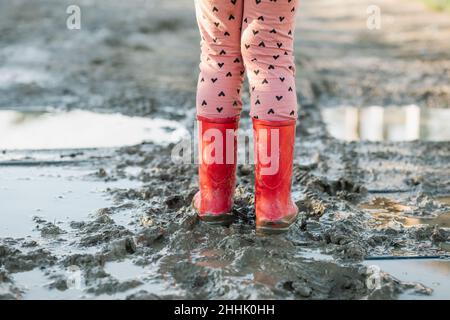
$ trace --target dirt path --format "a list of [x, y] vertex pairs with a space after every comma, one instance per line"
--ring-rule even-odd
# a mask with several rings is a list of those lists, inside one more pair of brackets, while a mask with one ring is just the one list
[[[82, 179], [103, 184], [111, 201], [88, 218], [74, 219], [67, 224], [46, 220], [45, 213], [29, 222], [35, 227], [29, 237], [17, 238], [5, 236], [0, 237], [0, 298], [28, 298], [30, 290], [24, 287], [24, 279], [42, 279], [45, 286], [39, 297], [63, 296], [93, 298], [243, 298], [398, 298], [400, 293], [409, 290], [416, 294], [427, 295], [431, 292], [421, 285], [400, 282], [384, 272], [378, 275], [379, 287], [369, 287], [366, 282], [373, 272], [363, 261], [365, 257], [391, 255], [440, 255], [447, 254], [450, 231], [432, 220], [450, 211], [448, 200], [440, 197], [450, 195], [450, 142], [345, 142], [334, 139], [327, 132], [320, 110], [341, 105], [359, 106], [416, 104], [426, 107], [449, 107], [450, 100], [450, 20], [448, 15], [429, 11], [416, 1], [385, 1], [303, 0], [297, 33], [298, 92], [301, 103], [293, 190], [303, 216], [288, 235], [277, 237], [258, 237], [254, 233], [252, 166], [239, 165], [235, 212], [238, 220], [228, 228], [213, 228], [198, 222], [189, 204], [197, 188], [196, 165], [174, 164], [171, 159], [171, 148], [147, 144], [105, 152], [95, 151], [72, 155], [70, 166], [90, 172]], [[192, 120], [198, 57], [198, 39], [191, 0], [145, 1], [145, 10], [132, 1], [69, 1], [81, 5], [84, 17], [82, 31], [69, 31], [64, 28], [66, 3], [54, 0], [36, 1], [0, 1], [0, 109], [38, 109], [48, 105], [63, 109], [77, 108], [176, 119], [190, 125]], [[368, 30], [366, 8], [371, 4], [378, 4], [382, 13], [381, 30]], [[67, 286], [67, 268], [78, 267], [85, 284], [80, 292]], [[404, 214], [416, 219], [429, 218], [431, 223], [409, 226], [397, 216]], [[47, 168], [31, 157], [27, 163], [30, 177]], [[109, 184], [124, 180], [140, 185], [118, 186]], [[7, 171], [5, 163], [0, 163], [0, 180]], [[117, 272], [128, 274], [125, 279], [117, 276]]]

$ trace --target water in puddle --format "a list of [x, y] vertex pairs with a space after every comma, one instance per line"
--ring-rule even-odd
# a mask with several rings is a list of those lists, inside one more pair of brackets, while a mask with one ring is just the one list
[[81, 298], [82, 294], [78, 289], [74, 288], [69, 288], [63, 291], [54, 289], [55, 290], [49, 290], [48, 287], [51, 283], [51, 281], [44, 273], [44, 271], [37, 269], [32, 270], [24, 272], [16, 273], [13, 276], [14, 282], [23, 293], [22, 295], [22, 299], [31, 300], [64, 300], [77, 299]]
[[86, 178], [92, 171], [75, 167], [27, 167], [0, 167], [0, 201], [1, 205], [0, 222], [0, 237], [23, 237], [36, 235], [36, 225], [33, 221], [34, 216], [40, 217], [50, 222], [56, 222], [59, 227], [66, 228], [68, 223], [85, 219], [98, 209], [109, 206], [111, 202], [105, 196], [103, 191], [107, 188], [121, 188], [138, 186], [139, 182], [127, 180], [107, 182]]
[[[409, 282], [420, 283], [434, 290], [430, 296], [417, 294], [412, 289], [400, 294], [399, 299], [450, 299], [450, 292], [448, 289], [450, 286], [450, 260], [446, 259], [385, 259], [387, 260], [365, 261], [365, 265], [375, 265], [385, 272], [404, 282]], [[360, 205], [360, 208], [372, 214], [374, 226], [383, 228], [397, 223], [407, 227], [411, 227], [423, 224], [430, 225], [438, 225], [439, 227], [450, 228], [450, 212], [445, 212], [435, 217], [423, 217], [409, 216], [406, 214], [414, 208], [388, 198], [376, 198], [371, 201]], [[435, 199], [446, 206], [450, 204], [449, 197], [443, 197]], [[441, 243], [440, 248], [445, 251], [450, 251], [449, 243]]]
[[421, 283], [427, 287], [433, 289], [433, 293], [430, 295], [418, 295], [411, 291], [405, 292], [399, 296], [399, 299], [450, 299], [450, 290], [448, 289], [450, 286], [450, 260], [432, 259], [428, 260], [416, 259], [406, 260], [396, 260], [368, 261], [365, 262], [366, 265], [374, 265], [398, 279], [407, 282]]
[[[407, 227], [410, 227], [422, 224], [433, 225], [437, 225], [444, 228], [450, 228], [450, 211], [440, 214], [435, 217], [426, 217], [408, 216], [407, 212], [412, 210], [413, 208], [390, 199], [379, 197], [381, 198], [376, 198], [369, 202], [361, 204], [360, 208], [367, 211], [372, 215], [374, 224], [378, 227], [386, 227], [393, 223], [399, 223]], [[438, 201], [447, 206], [448, 197], [438, 198]]]
[[145, 268], [138, 266], [134, 264], [129, 260], [123, 260], [125, 261], [110, 262], [106, 264], [104, 268], [106, 272], [115, 278], [120, 281], [133, 280], [137, 280], [142, 279], [150, 274], [149, 270], [146, 270]]
[[[182, 294], [183, 290], [179, 288], [170, 276], [164, 276], [164, 271], [160, 270], [161, 266], [159, 261], [146, 266], [138, 266], [128, 259], [125, 260], [106, 263], [104, 270], [111, 276], [121, 282], [136, 280], [142, 282], [142, 284], [133, 289], [127, 290], [124, 292], [116, 294], [115, 297], [119, 299], [143, 290], [149, 293], [160, 295], [173, 295]], [[94, 297], [97, 299], [111, 299], [111, 296], [105, 295]]]
[[366, 140], [373, 141], [410, 141], [415, 140], [438, 141], [446, 141], [450, 140], [450, 126], [447, 125], [450, 121], [450, 109], [426, 108], [421, 108], [415, 105], [400, 107], [382, 107], [376, 106], [359, 108], [357, 107], [346, 107], [324, 108], [322, 111], [322, 117], [327, 126], [329, 133], [335, 138], [348, 141]]
[[177, 122], [168, 120], [137, 117], [130, 117], [119, 114], [101, 114], [88, 111], [77, 110], [66, 112], [24, 112], [5, 110], [0, 110], [0, 150], [19, 150], [30, 149], [34, 150], [51, 149], [67, 149], [102, 148], [135, 145], [145, 141], [165, 144], [178, 141], [187, 134], [187, 130]]

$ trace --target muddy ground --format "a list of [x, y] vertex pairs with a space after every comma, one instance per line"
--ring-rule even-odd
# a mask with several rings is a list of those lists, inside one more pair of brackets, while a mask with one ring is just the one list
[[[416, 1], [385, 1], [303, 0], [298, 21], [296, 48], [300, 110], [293, 187], [295, 199], [301, 210], [301, 217], [289, 233], [281, 236], [258, 237], [254, 231], [253, 190], [253, 170], [251, 165], [239, 165], [235, 209], [237, 221], [229, 227], [211, 227], [199, 222], [190, 206], [197, 187], [196, 165], [173, 163], [171, 156], [173, 145], [163, 146], [148, 144], [109, 150], [94, 150], [71, 153], [67, 151], [53, 152], [58, 161], [40, 162], [27, 153], [20, 160], [0, 163], [0, 174], [6, 174], [6, 168], [26, 166], [37, 172], [53, 165], [63, 169], [68, 165], [86, 170], [85, 179], [105, 184], [116, 181], [139, 182], [137, 186], [108, 188], [105, 192], [111, 200], [109, 206], [97, 209], [88, 219], [74, 220], [66, 224], [48, 220], [38, 212], [31, 220], [35, 232], [22, 238], [2, 234], [0, 240], [0, 299], [28, 298], [23, 275], [43, 278], [45, 284], [37, 297], [157, 299], [163, 298], [230, 299], [273, 298], [394, 299], [407, 290], [421, 298], [433, 292], [421, 284], [403, 282], [382, 271], [374, 288], [368, 284], [374, 271], [363, 263], [366, 257], [397, 255], [446, 255], [450, 237], [450, 229], [433, 223], [407, 226], [388, 216], [382, 222], [365, 209], [379, 206], [393, 214], [406, 212], [410, 217], [435, 218], [450, 211], [450, 142], [343, 142], [329, 136], [319, 110], [337, 106], [400, 105], [415, 104], [429, 108], [450, 106], [450, 25], [449, 14], [432, 12]], [[0, 109], [37, 110], [50, 106], [59, 109], [83, 109], [180, 120], [189, 128], [193, 125], [196, 77], [199, 52], [193, 5], [191, 0], [153, 1], [0, 1]], [[82, 9], [82, 29], [77, 31], [65, 28], [68, 4], [79, 4]], [[368, 30], [366, 8], [372, 4], [378, 4], [383, 12], [381, 30]], [[67, 275], [75, 267], [83, 283], [78, 291], [68, 284]], [[111, 268], [139, 275], [133, 278], [113, 276]], [[30, 199], [30, 194], [22, 194], [19, 201]], [[242, 116], [248, 118], [248, 107]]]

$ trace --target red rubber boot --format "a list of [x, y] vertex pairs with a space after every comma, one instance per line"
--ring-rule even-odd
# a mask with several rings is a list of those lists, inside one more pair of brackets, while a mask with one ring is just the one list
[[253, 119], [255, 150], [255, 160], [256, 164], [255, 173], [255, 193], [256, 227], [257, 231], [265, 233], [275, 233], [287, 231], [291, 225], [295, 222], [298, 214], [298, 208], [292, 200], [291, 195], [292, 172], [294, 151], [296, 120], [282, 121], [268, 121]]
[[206, 222], [213, 224], [229, 224], [233, 219], [232, 210], [236, 179], [237, 145], [237, 137], [236, 132], [239, 122], [239, 118], [215, 119], [209, 119], [202, 117], [198, 117], [199, 131], [199, 192], [194, 196], [193, 205], [197, 211], [199, 218]]

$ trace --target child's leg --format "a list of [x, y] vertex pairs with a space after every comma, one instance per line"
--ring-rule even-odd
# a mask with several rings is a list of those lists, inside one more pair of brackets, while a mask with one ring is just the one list
[[244, 70], [240, 46], [243, 6], [244, 0], [195, 0], [197, 20], [201, 36], [201, 55], [200, 72], [197, 93], [197, 115], [210, 119], [239, 117], [242, 107], [240, 92], [243, 81]]
[[199, 150], [200, 154], [199, 175], [199, 191], [193, 199], [193, 204], [202, 220], [216, 224], [228, 223], [232, 218], [232, 210], [236, 179], [236, 149], [237, 138], [235, 132], [238, 126], [242, 104], [240, 96], [244, 72], [240, 46], [243, 6], [243, 0], [196, 0], [196, 9], [197, 19], [202, 39], [201, 46], [202, 51], [197, 96], [197, 111], [199, 127]]
[[298, 215], [298, 209], [292, 199], [291, 192], [292, 174], [296, 127], [297, 103], [295, 83], [295, 69], [293, 51], [293, 38], [297, 0], [249, 0], [244, 3], [243, 28], [241, 49], [250, 84], [251, 98], [251, 113], [253, 120], [255, 151], [255, 201], [256, 227], [258, 231], [269, 232], [277, 232], [286, 231], [295, 222]]
[[255, 118], [262, 120], [286, 120], [297, 119], [297, 101], [295, 83], [295, 68], [293, 50], [293, 41], [297, 4], [298, 0], [250, 0], [245, 2], [244, 7], [242, 40], [241, 49], [250, 85], [251, 96], [251, 115]]

